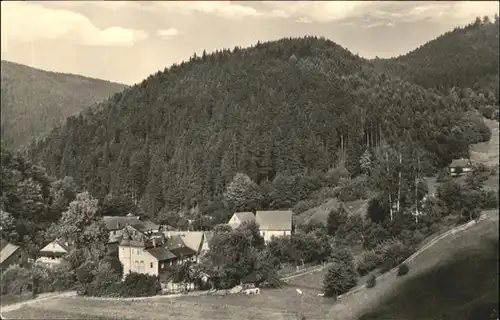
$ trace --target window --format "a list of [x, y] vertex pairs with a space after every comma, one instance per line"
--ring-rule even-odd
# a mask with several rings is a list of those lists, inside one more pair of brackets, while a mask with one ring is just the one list
[[283, 235], [286, 235], [286, 231], [283, 231]]
[[150, 268], [153, 268], [153, 263], [151, 261], [150, 266]]
[[265, 232], [262, 232], [262, 236], [264, 237], [265, 236]]

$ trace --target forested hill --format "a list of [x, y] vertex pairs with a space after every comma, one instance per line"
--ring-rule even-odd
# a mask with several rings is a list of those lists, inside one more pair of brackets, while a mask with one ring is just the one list
[[56, 125], [64, 121], [68, 116], [75, 115], [89, 105], [99, 102], [107, 98], [112, 94], [123, 90], [125, 85], [69, 74], [49, 72], [2, 60], [1, 65], [1, 142], [3, 147], [12, 148], [18, 148], [30, 142], [30, 140], [48, 132]]
[[427, 88], [435, 88], [446, 92], [453, 87], [466, 88], [471, 88], [482, 93], [488, 98], [488, 94], [495, 98], [498, 105], [499, 39], [499, 28], [498, 15], [492, 21], [487, 17], [482, 19], [477, 18], [475, 22], [461, 28], [456, 28], [452, 31], [448, 32], [404, 55], [391, 59], [376, 59], [372, 62], [379, 68], [387, 73], [400, 76], [409, 81]]
[[488, 129], [463, 101], [441, 95], [401, 80], [394, 80], [375, 71], [371, 63], [353, 54], [331, 41], [314, 37], [263, 42], [246, 49], [238, 48], [202, 55], [153, 75], [141, 83], [116, 94], [97, 110], [69, 118], [64, 126], [53, 130], [50, 136], [32, 147], [31, 156], [45, 166], [49, 173], [62, 177], [66, 175], [74, 177], [77, 182], [101, 199], [109, 194], [121, 195], [139, 200], [143, 210], [149, 215], [156, 215], [161, 209], [174, 210], [219, 198], [237, 172], [246, 173], [261, 190], [264, 196], [258, 206], [283, 207], [294, 203], [266, 199], [270, 185], [277, 190], [296, 190], [298, 201], [308, 193], [298, 189], [294, 179], [303, 174], [308, 176], [315, 172], [325, 172], [340, 163], [345, 163], [352, 176], [360, 174], [360, 157], [367, 149], [375, 154], [385, 140], [406, 161], [419, 158], [428, 171], [447, 164], [453, 157], [466, 156], [468, 144], [490, 138]]

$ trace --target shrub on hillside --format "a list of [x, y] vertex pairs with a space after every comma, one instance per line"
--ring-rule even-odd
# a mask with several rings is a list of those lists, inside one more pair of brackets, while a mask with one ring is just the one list
[[382, 261], [381, 272], [386, 272], [393, 268], [402, 262], [412, 254], [412, 249], [403, 243], [399, 240], [390, 240], [380, 245], [375, 251], [382, 255], [383, 263]]
[[367, 251], [362, 254], [357, 262], [357, 272], [362, 276], [366, 275], [367, 274], [377, 268], [382, 262], [382, 256], [376, 253], [375, 251], [371, 250], [372, 251]]
[[364, 222], [362, 217], [358, 215], [351, 215], [347, 217], [347, 218], [344, 224], [340, 226], [336, 233], [335, 237], [336, 243], [343, 244], [351, 246], [355, 246], [363, 243], [363, 234]]
[[344, 179], [349, 177], [349, 173], [345, 167], [338, 167], [328, 170], [328, 171], [325, 175], [325, 185], [328, 187], [334, 187], [338, 185], [340, 183], [341, 179]]
[[129, 273], [122, 284], [121, 295], [125, 297], [138, 297], [153, 296], [161, 291], [161, 286], [157, 277], [155, 276], [145, 274], [133, 273]]
[[1, 273], [0, 278], [0, 286], [1, 294], [21, 294], [27, 292], [31, 289], [31, 278], [29, 270], [18, 265], [10, 265], [6, 270]]
[[324, 294], [328, 297], [337, 297], [337, 296], [345, 293], [357, 285], [358, 275], [356, 271], [353, 263], [348, 263], [339, 260], [335, 260], [330, 268], [328, 269], [323, 282]]
[[409, 272], [409, 268], [407, 264], [401, 264], [400, 266], [399, 264], [398, 271], [397, 275], [399, 276], [403, 276], [405, 275]]
[[371, 288], [375, 287], [376, 283], [376, 279], [375, 275], [371, 275], [368, 280], [366, 286], [367, 288]]
[[354, 263], [354, 257], [352, 253], [348, 248], [344, 247], [336, 247], [338, 248], [333, 248], [332, 253], [330, 257], [330, 261], [340, 261], [347, 264], [351, 264]]
[[93, 280], [89, 283], [82, 284], [82, 288], [81, 293], [84, 295], [101, 297], [102, 296], [120, 296], [123, 294], [122, 289], [122, 284], [119, 276], [108, 262], [101, 261], [98, 265], [96, 270], [92, 270]]
[[295, 214], [299, 214], [317, 206], [321, 205], [321, 201], [318, 199], [305, 199], [307, 200], [302, 200], [297, 203], [293, 208], [292, 210]]
[[360, 199], [366, 199], [368, 192], [368, 177], [365, 175], [360, 175], [353, 179], [342, 179], [340, 183], [340, 187], [338, 191], [337, 196], [339, 200], [345, 202], [354, 201]]
[[492, 190], [485, 190], [481, 191], [481, 208], [486, 209], [494, 209], [498, 208], [499, 204], [499, 200], [498, 193]]
[[75, 271], [71, 269], [71, 265], [65, 261], [60, 264], [52, 267], [48, 267], [41, 265], [36, 265], [32, 268], [33, 278], [35, 286], [36, 293], [41, 293], [57, 291], [71, 290], [75, 288], [77, 284], [77, 279]]

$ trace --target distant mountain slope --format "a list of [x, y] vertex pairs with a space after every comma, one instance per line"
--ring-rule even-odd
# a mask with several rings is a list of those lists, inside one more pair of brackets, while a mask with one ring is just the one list
[[[340, 163], [345, 163], [353, 176], [360, 173], [360, 157], [367, 148], [373, 150], [384, 142], [403, 152], [419, 149], [422, 161], [436, 167], [445, 165], [454, 157], [467, 155], [469, 143], [477, 142], [474, 127], [461, 105], [434, 92], [375, 72], [372, 64], [329, 40], [308, 37], [260, 43], [251, 48], [227, 50], [192, 58], [187, 62], [172, 67], [149, 77], [143, 82], [115, 95], [97, 110], [71, 118], [32, 148], [31, 156], [54, 175], [70, 175], [99, 198], [111, 193], [141, 200], [141, 205], [148, 214], [155, 215], [163, 208], [170, 210], [193, 206], [220, 197], [236, 172], [246, 173], [259, 185], [264, 196], [259, 206], [266, 206], [265, 199], [270, 195], [265, 186], [272, 182], [276, 190], [281, 190], [295, 176], [325, 171]], [[308, 194], [296, 189], [297, 201]], [[284, 201], [281, 206], [291, 205]]]
[[30, 140], [48, 132], [57, 124], [59, 124], [69, 116], [74, 115], [81, 111], [87, 106], [101, 101], [107, 98], [112, 94], [122, 90], [127, 86], [120, 84], [76, 75], [50, 72], [33, 68], [23, 65], [6, 61], [1, 61], [1, 137], [2, 147], [17, 148], [30, 142]]
[[435, 88], [445, 92], [453, 87], [471, 88], [487, 95], [491, 92], [495, 95], [498, 103], [499, 41], [499, 30], [498, 20], [493, 22], [476, 20], [476, 22], [462, 28], [456, 28], [452, 31], [448, 32], [404, 55], [390, 59], [376, 59], [372, 62], [380, 69], [392, 75], [398, 75], [411, 82], [427, 88]]

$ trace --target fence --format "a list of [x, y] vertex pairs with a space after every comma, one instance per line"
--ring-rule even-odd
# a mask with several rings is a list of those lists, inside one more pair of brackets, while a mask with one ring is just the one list
[[[434, 238], [422, 247], [401, 263], [402, 264], [411, 262], [418, 256], [428, 248], [432, 246], [444, 238], [452, 234], [456, 234], [458, 232], [465, 230], [479, 222], [480, 220], [484, 220], [487, 216], [484, 214], [477, 220], [472, 220], [467, 223], [457, 227], [453, 228]], [[342, 295], [340, 295], [336, 298], [339, 300], [353, 294], [361, 291], [366, 288], [366, 283], [357, 287]], [[381, 275], [376, 278], [377, 281], [383, 278], [388, 276], [393, 275], [397, 272], [399, 265], [389, 271]]]
[[283, 278], [310, 271], [323, 265], [322, 262], [312, 262], [302, 265], [286, 265], [281, 269], [278, 272], [279, 278]]

